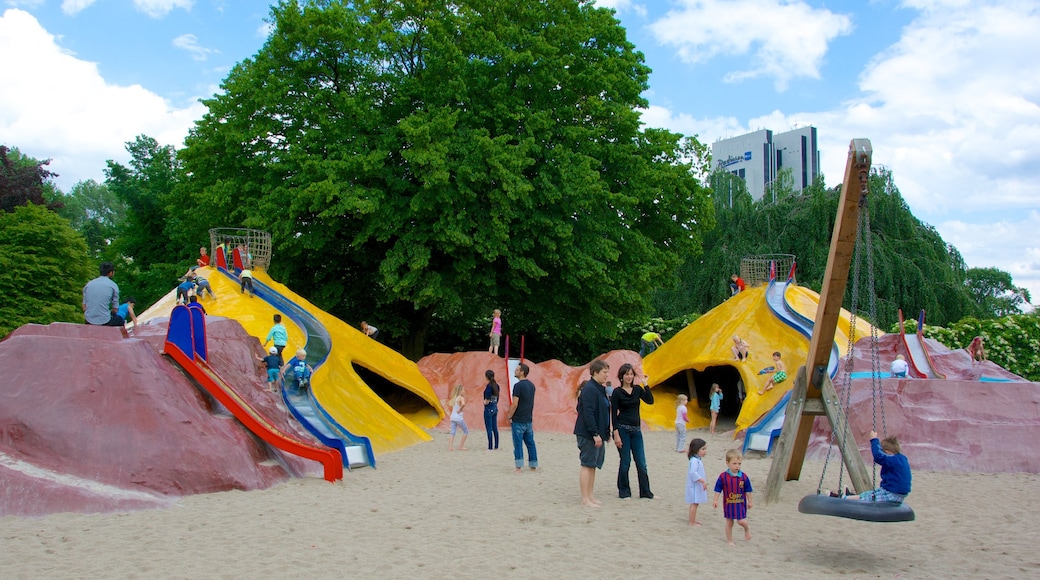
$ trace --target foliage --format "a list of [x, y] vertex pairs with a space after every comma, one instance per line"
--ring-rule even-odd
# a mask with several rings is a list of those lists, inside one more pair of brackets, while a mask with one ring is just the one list
[[644, 108], [649, 70], [612, 13], [586, 0], [554, 0], [521, 3], [469, 0], [446, 4], [422, 2], [284, 0], [271, 9], [272, 34], [255, 57], [236, 66], [189, 137], [181, 156], [190, 177], [167, 206], [184, 231], [199, 235], [217, 221], [272, 231], [276, 254], [271, 273], [342, 319], [376, 319], [380, 329], [404, 339], [402, 350], [411, 358], [423, 354], [427, 331], [438, 321], [474, 320], [498, 307], [510, 313], [514, 331], [560, 343], [616, 337], [618, 320], [646, 315], [652, 291], [681, 260], [699, 252], [702, 231], [713, 224], [712, 208], [695, 172], [707, 153], [701, 143], [660, 129], [641, 130], [638, 108]]
[[178, 184], [183, 180], [183, 170], [173, 147], [160, 145], [154, 138], [141, 135], [125, 145], [132, 158], [128, 167], [109, 159], [105, 185], [115, 198], [114, 208], [121, 204], [125, 207], [124, 219], [115, 226], [118, 235], [109, 254], [121, 263], [117, 275], [123, 297], [133, 295], [141, 305], [151, 304], [175, 286], [177, 277], [183, 275], [189, 265], [194, 265], [194, 251], [200, 246], [197, 239], [186, 242], [180, 231], [183, 221], [178, 215], [170, 210]]
[[1008, 273], [997, 268], [972, 268], [968, 269], [965, 283], [971, 297], [976, 304], [980, 318], [998, 318], [1022, 312], [1022, 307], [1030, 303], [1030, 296], [1027, 289], [1014, 286], [1012, 276]]
[[16, 207], [28, 204], [46, 205], [53, 196], [54, 186], [51, 179], [57, 175], [45, 168], [51, 160], [41, 161], [23, 155], [16, 149], [10, 149], [0, 144], [0, 212], [10, 212]]
[[[711, 176], [718, 228], [705, 235], [703, 256], [687, 260], [678, 271], [679, 288], [657, 295], [655, 302], [662, 315], [669, 316], [684, 312], [709, 310], [729, 296], [728, 284], [730, 275], [738, 272], [742, 257], [770, 254], [795, 254], [797, 261], [797, 279], [800, 284], [819, 291], [822, 286], [840, 194], [840, 188], [826, 189], [821, 178], [799, 195], [780, 196], [775, 203], [761, 201], [753, 202], [737, 178], [725, 173], [718, 173]], [[861, 314], [868, 312], [869, 300], [876, 300], [878, 323], [885, 327], [897, 321], [899, 308], [912, 317], [921, 309], [925, 309], [929, 320], [940, 325], [976, 313], [965, 286], [966, 266], [956, 249], [944, 242], [934, 228], [921, 222], [912, 215], [895, 185], [890, 170], [875, 167], [869, 178], [870, 194], [868, 198], [875, 294], [865, 292], [869, 270], [866, 257], [862, 257], [859, 304]], [[851, 272], [844, 303], [848, 307], [851, 303], [854, 281]]]
[[33, 323], [46, 324], [57, 321], [82, 322], [82, 286], [92, 277], [97, 275], [96, 266], [87, 260], [87, 248], [83, 239], [62, 217], [40, 205], [31, 203], [0, 213], [0, 296], [5, 297], [0, 303], [0, 338], [24, 324]]
[[153, 138], [141, 134], [134, 141], [126, 143], [126, 149], [132, 155], [129, 168], [110, 159], [107, 163], [105, 184], [118, 201], [125, 205], [125, 219], [120, 226], [117, 248], [122, 255], [145, 267], [149, 264], [168, 262], [176, 254], [170, 241], [170, 232], [176, 230], [176, 221], [172, 219], [166, 207], [181, 176], [182, 171], [173, 146], [162, 146]]
[[[966, 347], [975, 336], [983, 336], [987, 358], [1007, 370], [1031, 381], [1040, 381], [1040, 315], [1034, 312], [1027, 314], [1018, 314], [996, 319], [986, 319], [966, 318], [945, 328], [937, 326], [925, 325], [924, 336], [934, 339], [951, 348]], [[897, 326], [893, 331], [898, 332]]]
[[76, 183], [67, 194], [59, 197], [62, 207], [57, 210], [58, 214], [66, 218], [70, 223], [86, 240], [91, 256], [99, 259], [103, 257], [112, 258], [111, 252], [106, 253], [110, 245], [116, 237], [125, 218], [126, 207], [111, 191], [106, 184], [100, 184], [93, 180], [87, 180]]

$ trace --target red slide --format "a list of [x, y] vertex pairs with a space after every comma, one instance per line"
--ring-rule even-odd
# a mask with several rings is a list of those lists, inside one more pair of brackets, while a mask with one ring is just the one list
[[194, 360], [190, 357], [176, 344], [167, 340], [164, 351], [210, 394], [226, 408], [253, 433], [269, 444], [285, 452], [320, 462], [324, 467], [324, 478], [332, 483], [343, 478], [343, 463], [339, 452], [330, 448], [317, 446], [281, 431], [262, 416], [233, 390], [216, 372], [200, 359]]

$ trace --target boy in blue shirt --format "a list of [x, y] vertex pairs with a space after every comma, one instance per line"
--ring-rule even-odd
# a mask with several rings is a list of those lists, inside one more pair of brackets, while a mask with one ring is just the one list
[[268, 356], [264, 357], [254, 357], [260, 362], [265, 363], [267, 371], [267, 387], [270, 392], [278, 392], [278, 381], [282, 364], [282, 359], [276, 348], [273, 345], [268, 352]]
[[911, 490], [911, 473], [908, 459], [902, 454], [897, 437], [891, 436], [879, 442], [877, 431], [871, 431], [871, 446], [874, 462], [881, 466], [881, 481], [878, 489], [865, 492], [857, 496], [848, 496], [848, 499], [868, 501], [877, 501], [902, 503]]
[[291, 369], [293, 374], [293, 392], [297, 394], [303, 394], [309, 386], [310, 378], [314, 371], [312, 367], [306, 363], [306, 353], [305, 349], [301, 348], [296, 351], [296, 357], [290, 360], [283, 368], [280, 375], [284, 379], [286, 372]]
[[287, 328], [282, 323], [282, 316], [279, 314], [274, 314], [273, 317], [274, 324], [265, 339], [264, 346], [269, 342], [273, 342], [273, 348], [277, 349], [277, 353], [281, 362], [282, 353], [287, 344], [288, 338]]

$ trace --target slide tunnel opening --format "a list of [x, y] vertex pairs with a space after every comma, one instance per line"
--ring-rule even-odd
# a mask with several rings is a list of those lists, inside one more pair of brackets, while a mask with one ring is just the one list
[[423, 398], [409, 390], [356, 363], [352, 363], [352, 367], [366, 385], [378, 396], [392, 408], [403, 416], [416, 423], [423, 426], [433, 426], [439, 421], [437, 410]]
[[654, 387], [655, 398], [659, 392], [668, 395], [668, 399], [673, 401], [680, 394], [684, 394], [701, 409], [706, 410], [710, 407], [709, 393], [712, 383], [719, 383], [723, 396], [720, 408], [720, 417], [735, 418], [739, 415], [743, 400], [743, 384], [738, 370], [730, 365], [709, 366], [702, 370], [688, 369], [671, 376]]

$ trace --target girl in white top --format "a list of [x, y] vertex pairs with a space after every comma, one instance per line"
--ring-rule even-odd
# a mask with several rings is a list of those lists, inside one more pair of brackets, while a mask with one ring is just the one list
[[689, 526], [702, 526], [701, 522], [695, 518], [700, 503], [707, 503], [707, 486], [703, 458], [706, 454], [706, 442], [702, 439], [696, 438], [691, 441], [688, 453], [689, 465], [685, 491], [685, 498], [689, 506]]
[[688, 413], [687, 408], [688, 396], [680, 394], [677, 399], [675, 426], [676, 432], [676, 450], [681, 453], [686, 451], [686, 426], [688, 422]]
[[458, 450], [466, 451], [465, 442], [468, 435], [468, 429], [462, 412], [466, 402], [463, 393], [463, 387], [460, 383], [453, 390], [451, 395], [452, 409], [450, 417], [450, 428], [449, 451], [454, 450], [454, 441], [457, 429], [461, 429], [463, 433], [460, 440]]

